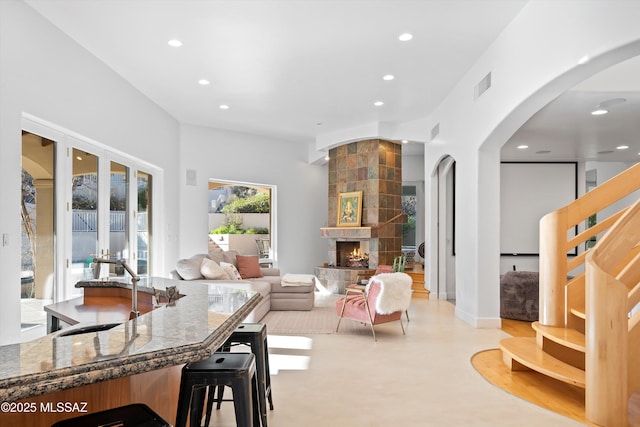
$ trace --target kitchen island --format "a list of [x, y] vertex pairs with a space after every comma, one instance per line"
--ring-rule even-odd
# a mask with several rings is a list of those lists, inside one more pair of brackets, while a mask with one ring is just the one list
[[106, 292], [115, 287], [128, 287], [110, 282], [90, 281], [86, 285], [94, 289], [91, 304], [87, 304], [82, 322], [33, 341], [0, 347], [0, 400], [3, 406], [0, 415], [0, 426], [47, 426], [56, 421], [131, 403], [145, 403], [171, 424], [175, 421], [181, 366], [188, 362], [208, 357], [217, 350], [258, 303], [261, 297], [258, 293], [234, 288], [229, 284], [211, 285], [161, 278], [152, 278], [138, 284], [143, 288], [162, 289], [177, 285], [181, 297], [171, 304], [164, 304], [132, 320], [126, 320], [108, 330], [75, 334], [68, 333], [100, 323], [99, 312], [92, 321], [87, 319], [97, 296], [95, 289], [104, 287]]

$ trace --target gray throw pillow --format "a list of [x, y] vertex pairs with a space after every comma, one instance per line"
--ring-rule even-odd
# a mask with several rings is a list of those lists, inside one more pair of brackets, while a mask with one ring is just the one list
[[226, 262], [234, 265], [237, 266], [237, 262], [236, 258], [239, 253], [239, 252], [234, 250], [231, 250], [223, 252], [224, 262]]

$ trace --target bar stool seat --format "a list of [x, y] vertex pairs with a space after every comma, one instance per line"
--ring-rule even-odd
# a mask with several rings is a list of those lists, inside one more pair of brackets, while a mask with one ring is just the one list
[[170, 427], [170, 424], [164, 420], [146, 405], [140, 403], [136, 403], [85, 415], [69, 419], [56, 422], [52, 427], [88, 427], [111, 426], [133, 426], [156, 427]]
[[[230, 351], [231, 346], [240, 345], [249, 345], [256, 359], [256, 369], [259, 382], [258, 389], [258, 395], [261, 411], [262, 426], [267, 427], [266, 400], [267, 398], [270, 410], [274, 410], [270, 380], [270, 374], [268, 354], [267, 332], [267, 328], [265, 324], [257, 323], [241, 323], [222, 346], [222, 351]], [[210, 421], [214, 395], [210, 392], [207, 404], [206, 423]], [[223, 396], [223, 388], [218, 388], [217, 409], [220, 409]]]
[[243, 427], [258, 427], [260, 423], [260, 411], [258, 400], [258, 380], [256, 372], [255, 356], [251, 353], [240, 353], [216, 352], [208, 359], [188, 363], [183, 367], [178, 402], [178, 408], [176, 418], [176, 427], [186, 427], [187, 416], [189, 415], [191, 427], [200, 426], [205, 393], [208, 387], [212, 392], [218, 386], [227, 386], [232, 388], [233, 399], [237, 425]]

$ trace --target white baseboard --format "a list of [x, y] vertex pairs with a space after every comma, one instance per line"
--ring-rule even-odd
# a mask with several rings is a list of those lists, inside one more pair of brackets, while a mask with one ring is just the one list
[[483, 329], [497, 329], [501, 328], [501, 317], [493, 318], [479, 318], [472, 316], [465, 312], [461, 310], [456, 306], [455, 313], [456, 317], [457, 317], [469, 324], [474, 328]]

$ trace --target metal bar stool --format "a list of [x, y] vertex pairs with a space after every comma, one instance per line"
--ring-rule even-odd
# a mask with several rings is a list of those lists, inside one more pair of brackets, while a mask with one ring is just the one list
[[83, 427], [116, 426], [134, 426], [157, 427], [170, 427], [170, 424], [164, 420], [145, 404], [137, 403], [106, 410], [73, 418], [56, 422], [52, 427]]
[[178, 402], [178, 408], [176, 418], [176, 427], [186, 427], [187, 416], [190, 415], [191, 427], [200, 426], [206, 388], [213, 392], [217, 386], [228, 386], [232, 388], [233, 399], [237, 425], [241, 427], [258, 427], [260, 423], [260, 412], [258, 394], [258, 379], [256, 373], [255, 356], [250, 353], [242, 353], [216, 352], [210, 358], [195, 362], [190, 362], [183, 367]]
[[[267, 419], [265, 398], [268, 399], [270, 410], [273, 410], [273, 406], [268, 355], [267, 330], [266, 325], [259, 323], [241, 323], [227, 340], [222, 347], [222, 351], [229, 351], [232, 346], [237, 345], [247, 345], [251, 347], [251, 351], [255, 355], [258, 380], [259, 380], [258, 393], [261, 412], [262, 426], [267, 427]], [[214, 393], [210, 393], [207, 403], [206, 421], [207, 425], [210, 420], [214, 397]], [[218, 388], [217, 409], [220, 409], [221, 403], [223, 399], [224, 388]]]

